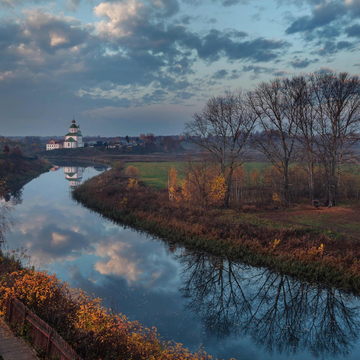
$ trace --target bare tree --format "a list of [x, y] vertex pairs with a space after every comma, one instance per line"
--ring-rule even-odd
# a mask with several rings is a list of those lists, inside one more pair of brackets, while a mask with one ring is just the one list
[[193, 115], [193, 120], [185, 124], [185, 130], [184, 135], [186, 140], [195, 144], [211, 156], [220, 166], [220, 170], [226, 181], [227, 188], [226, 205], [228, 205], [231, 185], [234, 169], [242, 164], [245, 160], [245, 145], [254, 126], [255, 120], [254, 114], [250, 112], [246, 104], [243, 93], [240, 91], [236, 93], [232, 92], [227, 92], [223, 95], [209, 99], [202, 111]]
[[281, 191], [283, 196], [284, 201], [288, 204], [290, 200], [289, 187], [289, 167], [293, 160], [293, 154], [295, 147], [299, 121], [301, 114], [300, 108], [302, 103], [302, 96], [306, 83], [302, 77], [295, 77], [291, 79], [276, 79], [269, 82], [262, 82], [253, 91], [248, 94], [248, 103], [254, 114], [258, 120], [263, 131], [261, 136], [253, 137], [252, 143], [255, 148], [264, 154], [281, 175], [283, 179]]
[[308, 175], [308, 179], [309, 197], [312, 204], [314, 197], [315, 180], [314, 177], [314, 168], [318, 158], [316, 154], [316, 145], [315, 138], [316, 134], [315, 129], [316, 121], [315, 123], [316, 114], [312, 105], [311, 96], [312, 98], [311, 90], [305, 77], [302, 76], [298, 78], [302, 85], [297, 88], [298, 94], [298, 104], [297, 108], [298, 118], [298, 130], [297, 135], [298, 145], [298, 149], [296, 157], [296, 161], [302, 164]]
[[356, 76], [351, 76], [347, 73], [333, 74], [323, 74], [314, 74], [309, 77], [309, 82], [311, 89], [311, 100], [310, 104], [315, 112], [315, 133], [314, 141], [316, 145], [316, 152], [325, 168], [327, 179], [327, 203], [330, 207], [338, 203], [339, 189], [341, 178], [342, 167], [348, 158], [354, 145], [359, 139], [360, 109], [360, 79]]

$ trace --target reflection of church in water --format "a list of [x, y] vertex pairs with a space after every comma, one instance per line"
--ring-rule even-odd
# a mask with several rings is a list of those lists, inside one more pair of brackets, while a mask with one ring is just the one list
[[65, 179], [69, 181], [70, 182], [70, 186], [73, 190], [74, 189], [80, 185], [83, 177], [83, 167], [67, 166], [65, 168], [64, 166]]

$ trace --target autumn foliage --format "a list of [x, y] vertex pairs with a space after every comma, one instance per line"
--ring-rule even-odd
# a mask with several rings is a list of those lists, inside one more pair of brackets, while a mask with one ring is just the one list
[[[206, 171], [213, 168], [209, 167], [197, 168], [184, 179], [181, 190], [175, 186], [178, 182], [175, 170], [169, 177], [169, 183], [179, 201], [169, 198], [169, 189], [159, 190], [147, 187], [140, 181], [137, 191], [128, 190], [128, 177], [120, 171], [110, 171], [101, 175], [102, 185], [94, 178], [86, 182], [74, 191], [74, 198], [91, 208], [116, 221], [142, 229], [161, 237], [172, 243], [177, 243], [216, 254], [249, 262], [253, 265], [267, 266], [291, 275], [298, 276], [311, 282], [320, 281], [360, 292], [360, 249], [357, 242], [346, 236], [336, 238], [319, 229], [296, 226], [287, 226], [264, 219], [250, 213], [245, 213], [236, 208], [221, 208], [217, 206], [210, 206], [213, 185], [216, 194], [222, 194], [224, 190], [223, 181], [216, 172]], [[259, 175], [247, 178], [246, 174], [239, 168], [238, 179], [244, 181], [243, 194], [250, 191], [254, 194], [265, 192], [271, 207], [277, 202], [276, 188], [272, 183], [272, 169], [259, 171]], [[198, 187], [196, 192], [192, 192], [196, 184], [203, 184], [207, 187]], [[206, 185], [201, 178], [206, 176], [208, 181]], [[257, 188], [253, 181], [258, 181]], [[190, 180], [190, 174], [195, 178]], [[237, 193], [232, 189], [231, 194]]]
[[0, 267], [2, 276], [0, 282], [0, 313], [4, 316], [6, 300], [10, 297], [16, 297], [21, 301], [32, 311], [56, 330], [80, 356], [87, 360], [128, 359], [158, 360], [173, 359], [185, 360], [196, 359], [212, 359], [201, 350], [196, 353], [191, 353], [180, 344], [166, 343], [160, 340], [155, 328], [149, 329], [142, 326], [137, 322], [131, 322], [124, 316], [120, 314], [115, 314], [101, 305], [101, 299], [92, 297], [80, 290], [70, 288], [68, 284], [58, 279], [55, 275], [51, 275], [44, 271], [36, 271], [32, 269], [22, 269], [17, 255], [14, 251], [6, 256], [1, 255]]
[[131, 165], [126, 168], [126, 175], [127, 175], [131, 178], [138, 179], [139, 177], [139, 171], [137, 167]]
[[178, 203], [181, 202], [188, 206], [194, 204], [202, 206], [206, 208], [216, 206], [216, 207], [224, 205], [227, 192], [227, 187], [225, 179], [221, 173], [219, 168], [216, 164], [207, 162], [199, 162], [195, 163], [189, 163], [186, 172], [183, 182], [178, 179], [177, 172], [174, 168], [171, 169], [169, 175], [168, 189], [169, 193], [169, 199]]

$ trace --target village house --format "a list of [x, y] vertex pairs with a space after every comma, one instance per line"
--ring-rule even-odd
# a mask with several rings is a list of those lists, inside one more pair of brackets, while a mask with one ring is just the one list
[[50, 139], [50, 140], [46, 145], [46, 150], [50, 150], [63, 148], [64, 140], [58, 140]]

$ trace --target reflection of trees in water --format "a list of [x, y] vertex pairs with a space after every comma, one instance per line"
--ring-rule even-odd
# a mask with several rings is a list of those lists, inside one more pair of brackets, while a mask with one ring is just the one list
[[276, 352], [289, 354], [306, 350], [311, 351], [314, 356], [345, 356], [350, 354], [358, 338], [358, 334], [360, 329], [359, 308], [349, 297], [334, 289], [323, 289], [277, 274], [265, 269], [255, 269], [244, 265], [202, 254], [185, 251], [178, 257], [183, 265], [183, 284], [180, 290], [188, 300], [187, 307], [193, 311], [205, 324], [208, 334], [223, 337], [234, 334], [250, 335], [255, 343], [265, 348], [270, 353]]
[[23, 192], [23, 188], [22, 188], [15, 190], [10, 193], [11, 197], [12, 203], [14, 206], [17, 205], [22, 204], [23, 198], [22, 200]]
[[105, 166], [98, 165], [100, 166], [95, 166], [93, 167], [96, 171], [101, 172], [103, 172], [107, 170], [108, 168], [108, 166], [103, 165]]
[[0, 243], [3, 243], [5, 240], [5, 233], [10, 232], [12, 227], [16, 222], [11, 216], [11, 211], [13, 210], [13, 206], [17, 205], [22, 203], [22, 197], [23, 187], [18, 188], [14, 188], [9, 191], [4, 182], [0, 182]]
[[11, 204], [5, 200], [5, 197], [1, 198], [0, 196], [0, 244], [5, 242], [5, 233], [10, 232], [12, 227], [15, 223], [15, 221], [11, 216], [10, 212], [11, 212], [13, 208]]
[[16, 189], [4, 194], [3, 199], [8, 203], [11, 199], [11, 204], [15, 206], [15, 205], [22, 204], [23, 199], [22, 198], [23, 192], [23, 188], [19, 188], [21, 189]]

